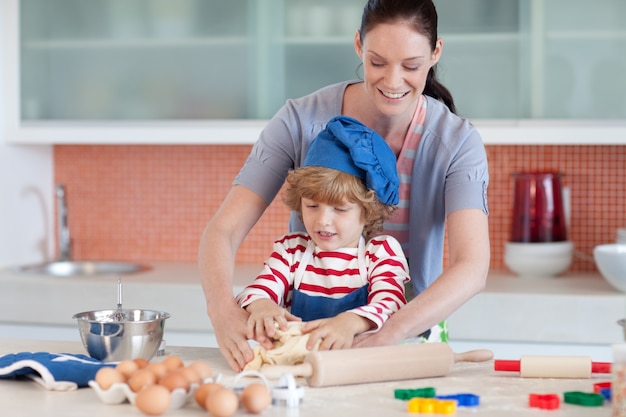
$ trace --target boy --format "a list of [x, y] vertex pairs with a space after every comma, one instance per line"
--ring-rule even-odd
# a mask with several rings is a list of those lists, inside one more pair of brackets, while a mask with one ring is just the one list
[[236, 299], [239, 305], [250, 313], [248, 321], [248, 338], [260, 341], [274, 338], [276, 329], [286, 330], [288, 321], [306, 321], [301, 333], [309, 334], [307, 348], [340, 349], [351, 347], [355, 335], [380, 329], [389, 316], [405, 304], [404, 284], [409, 281], [408, 266], [400, 244], [395, 238], [385, 235], [375, 236], [382, 228], [384, 221], [393, 213], [398, 202], [398, 180], [395, 156], [382, 137], [355, 119], [341, 115], [332, 119], [311, 144], [301, 167], [289, 173], [283, 202], [299, 215], [307, 232], [289, 233], [275, 242], [273, 252], [265, 263], [263, 271]]

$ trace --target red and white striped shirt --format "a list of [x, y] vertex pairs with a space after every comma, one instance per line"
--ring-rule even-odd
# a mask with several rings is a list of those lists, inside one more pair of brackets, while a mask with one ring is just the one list
[[[380, 329], [389, 316], [405, 304], [404, 284], [410, 280], [407, 262], [399, 242], [391, 236], [381, 235], [370, 239], [365, 246], [365, 262], [367, 277], [361, 278], [358, 257], [358, 248], [342, 248], [335, 251], [323, 251], [316, 247], [298, 290], [310, 295], [340, 298], [366, 285], [368, 286], [368, 304], [349, 311], [368, 319], [376, 325], [372, 331]], [[289, 308], [291, 301], [295, 273], [305, 252], [310, 238], [304, 231], [285, 235], [275, 242], [272, 253], [265, 263], [262, 272], [236, 298], [237, 303], [243, 308], [258, 299], [269, 298], [281, 306]]]

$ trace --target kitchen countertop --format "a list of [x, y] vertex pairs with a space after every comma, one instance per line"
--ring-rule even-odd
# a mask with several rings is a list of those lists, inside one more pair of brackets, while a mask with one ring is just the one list
[[[569, 391], [593, 392], [593, 383], [610, 381], [610, 376], [604, 375], [583, 379], [521, 378], [513, 373], [495, 372], [491, 361], [483, 363], [457, 363], [449, 374], [444, 377], [330, 387], [308, 388], [304, 380], [299, 381], [306, 391], [300, 408], [290, 409], [275, 404], [261, 414], [266, 417], [285, 416], [304, 417], [326, 415], [340, 415], [344, 417], [414, 416], [406, 411], [406, 402], [394, 398], [394, 389], [434, 387], [438, 395], [465, 393], [473, 393], [480, 397], [479, 407], [458, 408], [456, 415], [505, 416], [535, 416], [546, 411], [528, 407], [528, 394], [533, 393], [553, 393], [562, 398], [563, 393]], [[105, 405], [91, 388], [62, 392], [48, 391], [30, 380], [0, 380], [0, 401], [3, 416], [22, 417], [37, 415], [75, 417], [143, 416], [132, 404]], [[193, 360], [202, 359], [208, 361], [215, 373], [222, 373], [221, 383], [232, 388], [236, 374], [231, 371], [217, 349], [213, 348], [167, 347], [166, 355], [177, 354], [187, 363]], [[44, 351], [56, 353], [85, 353], [79, 342], [59, 342], [7, 339], [0, 339], [0, 355], [26, 351]], [[604, 406], [591, 408], [561, 403], [559, 410], [549, 410], [550, 416], [586, 417], [591, 416], [611, 416], [611, 406], [606, 402]], [[168, 411], [163, 416], [207, 416], [207, 411], [200, 409], [192, 400], [182, 408]], [[236, 416], [251, 415], [240, 409]]]
[[[626, 294], [614, 290], [598, 273], [574, 273], [552, 278], [521, 278], [506, 272], [493, 271], [489, 276], [485, 290], [467, 302], [449, 318], [450, 340], [509, 342], [528, 342], [596, 345], [606, 347], [624, 340], [622, 329], [616, 324], [617, 320], [626, 316]], [[116, 276], [55, 277], [17, 273], [10, 268], [0, 269], [0, 324], [67, 326], [68, 330], [77, 327], [71, 316], [81, 311], [116, 308]], [[206, 309], [196, 263], [165, 263], [151, 263], [150, 271], [123, 276], [123, 308], [154, 309], [168, 311], [172, 317], [166, 321], [166, 339], [168, 331], [191, 332], [204, 335], [212, 330]], [[238, 264], [235, 270], [233, 294], [237, 293], [256, 276], [262, 266], [256, 264]]]

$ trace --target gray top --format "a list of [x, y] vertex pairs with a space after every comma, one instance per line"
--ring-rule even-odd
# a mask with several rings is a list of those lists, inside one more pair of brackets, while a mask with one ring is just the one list
[[[442, 103], [428, 96], [428, 105], [423, 134], [417, 150], [411, 183], [411, 195], [410, 206], [418, 209], [410, 211], [410, 243], [409, 247], [410, 273], [414, 291], [418, 294], [431, 284], [442, 272], [445, 222], [446, 216], [457, 210], [476, 207], [488, 214], [487, 199], [487, 189], [489, 177], [486, 153], [479, 133], [468, 121], [454, 114]], [[233, 182], [258, 193], [269, 205], [281, 189], [289, 170], [297, 168], [302, 164], [309, 144], [325, 126], [330, 119], [341, 114], [343, 95], [347, 86], [360, 81], [347, 81], [325, 87], [309, 95], [296, 99], [289, 99], [263, 129], [246, 162]], [[289, 224], [290, 231], [305, 231], [304, 226], [293, 212]]]

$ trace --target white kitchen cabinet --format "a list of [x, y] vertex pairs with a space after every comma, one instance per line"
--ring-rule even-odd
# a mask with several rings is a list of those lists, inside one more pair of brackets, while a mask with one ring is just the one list
[[498, 359], [516, 359], [523, 355], [543, 355], [590, 356], [597, 361], [611, 361], [611, 345], [624, 342], [624, 333], [617, 321], [623, 318], [626, 310], [626, 296], [615, 289], [596, 273], [570, 273], [557, 277], [521, 277], [505, 272], [492, 271], [488, 277], [485, 289], [471, 299], [450, 315], [448, 325], [451, 346], [457, 351], [461, 351], [481, 348], [491, 349]]
[[[2, 48], [7, 141], [20, 144], [89, 143], [168, 143], [253, 143], [267, 120], [288, 97], [298, 97], [332, 82], [357, 77], [358, 60], [351, 46], [364, 0], [233, 0], [226, 2], [218, 0], [5, 0], [0, 7], [1, 21], [7, 33]], [[601, 0], [591, 5], [580, 0], [435, 0], [440, 16], [440, 33], [445, 43], [439, 74], [454, 96], [461, 114], [475, 121], [486, 143], [626, 143], [626, 101], [623, 97], [626, 60], [626, 27], [623, 0]]]

